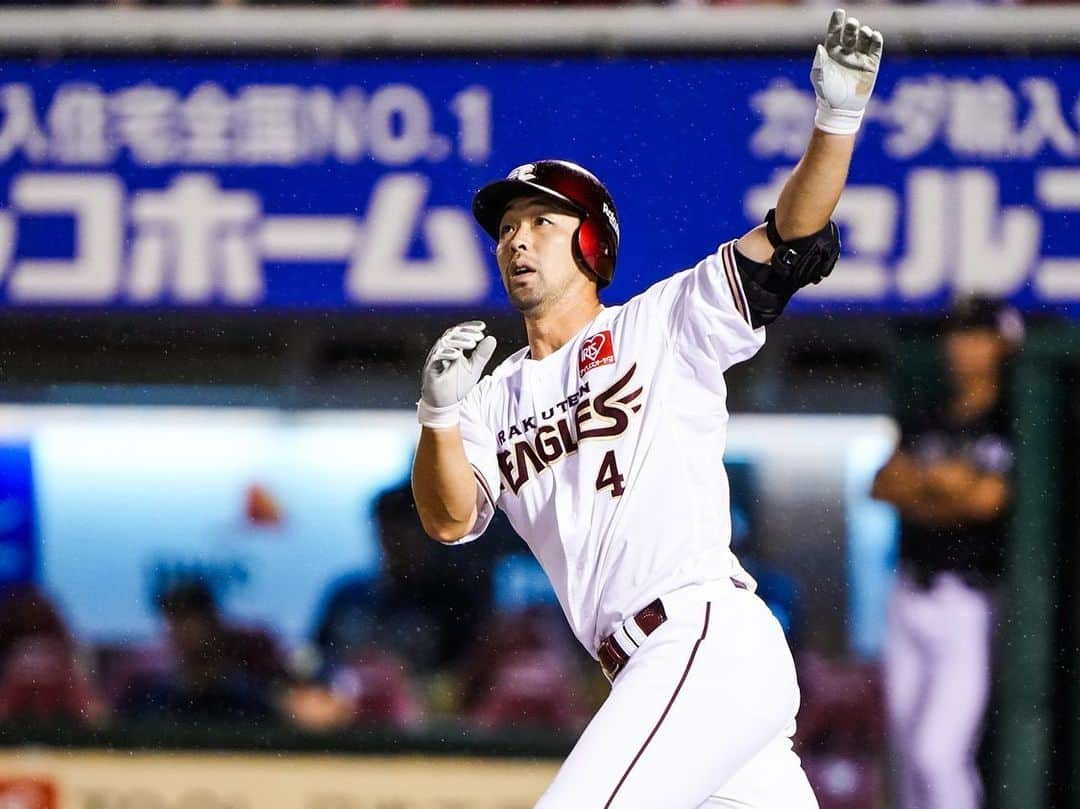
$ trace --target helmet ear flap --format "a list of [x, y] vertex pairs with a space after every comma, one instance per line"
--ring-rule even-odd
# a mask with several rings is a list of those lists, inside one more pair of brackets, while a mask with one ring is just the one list
[[604, 267], [610, 267], [610, 259], [607, 246], [594, 222], [586, 218], [580, 224], [573, 238], [573, 244], [575, 259], [591, 274], [597, 278], [599, 287], [603, 288], [610, 283], [610, 271], [605, 275]]

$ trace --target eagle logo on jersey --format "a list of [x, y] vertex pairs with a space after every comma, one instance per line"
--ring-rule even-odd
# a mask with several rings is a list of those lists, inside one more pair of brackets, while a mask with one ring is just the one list
[[614, 364], [615, 360], [612, 338], [610, 330], [605, 330], [594, 335], [585, 340], [581, 346], [579, 358], [579, 378], [583, 377], [588, 372], [603, 365]]

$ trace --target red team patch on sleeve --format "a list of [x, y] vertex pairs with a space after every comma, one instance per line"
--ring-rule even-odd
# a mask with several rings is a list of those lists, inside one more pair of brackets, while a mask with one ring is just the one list
[[593, 335], [585, 340], [581, 348], [579, 358], [579, 378], [597, 367], [615, 363], [615, 359], [611, 333], [609, 329]]

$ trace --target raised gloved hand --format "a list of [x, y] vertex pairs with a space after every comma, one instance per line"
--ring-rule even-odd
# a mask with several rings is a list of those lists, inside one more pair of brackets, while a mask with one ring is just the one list
[[858, 130], [873, 89], [880, 64], [883, 47], [882, 33], [861, 25], [855, 17], [847, 17], [844, 10], [836, 9], [831, 16], [824, 45], [818, 44], [812, 67], [811, 78], [817, 98], [816, 127], [831, 134], [852, 134]]
[[485, 325], [482, 321], [468, 321], [448, 329], [436, 342], [426, 358], [422, 376], [421, 398], [418, 404], [418, 420], [424, 427], [437, 428], [451, 427], [459, 422], [460, 403], [467, 393], [478, 381], [496, 346], [496, 338], [484, 335]]

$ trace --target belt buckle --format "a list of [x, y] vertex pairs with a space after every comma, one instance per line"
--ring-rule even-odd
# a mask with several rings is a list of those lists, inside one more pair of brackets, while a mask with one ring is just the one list
[[602, 658], [599, 661], [601, 670], [603, 674], [609, 683], [609, 684], [613, 684], [615, 677], [617, 673], [617, 669], [609, 668]]

